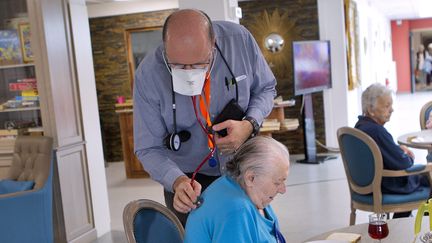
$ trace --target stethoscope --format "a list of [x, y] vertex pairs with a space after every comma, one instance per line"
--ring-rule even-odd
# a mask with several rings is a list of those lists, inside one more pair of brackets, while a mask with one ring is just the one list
[[[193, 95], [192, 100], [195, 116], [202, 130], [206, 135], [211, 144], [210, 151], [207, 155], [196, 168], [193, 173], [191, 177], [191, 186], [194, 187], [194, 183], [196, 175], [205, 163], [207, 160], [210, 167], [214, 167], [217, 165], [217, 161], [214, 157], [215, 149], [215, 141], [213, 135], [210, 130], [207, 123], [205, 124], [208, 126], [204, 126], [199, 117], [198, 112], [196, 106], [196, 97]], [[182, 142], [186, 142], [191, 136], [190, 132], [186, 131], [181, 131], [177, 134], [176, 109], [176, 103], [172, 75], [171, 76], [171, 86], [172, 104], [173, 120], [174, 132], [165, 139], [165, 143], [169, 149], [175, 151], [179, 151]], [[236, 89], [235, 93], [236, 101], [238, 101], [238, 86], [237, 81], [234, 74], [222, 52], [216, 42], [215, 44], [216, 48], [219, 53], [231, 76], [231, 80], [225, 77], [225, 84], [229, 92], [229, 86], [234, 84]], [[195, 204], [199, 207], [203, 202], [203, 200], [200, 196]], [[168, 68], [170, 68], [168, 64]]]

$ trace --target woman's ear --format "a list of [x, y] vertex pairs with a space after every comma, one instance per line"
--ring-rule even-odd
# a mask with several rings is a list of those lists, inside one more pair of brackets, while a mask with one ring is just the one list
[[368, 107], [367, 110], [367, 115], [374, 117], [372, 116], [374, 116], [374, 112], [372, 108], [370, 107]]
[[247, 172], [246, 170], [244, 177], [246, 187], [247, 186], [252, 186], [255, 179], [255, 173], [253, 171], [249, 170]]

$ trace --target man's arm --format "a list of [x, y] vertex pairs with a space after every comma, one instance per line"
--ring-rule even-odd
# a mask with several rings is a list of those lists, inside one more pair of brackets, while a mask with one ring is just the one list
[[176, 178], [184, 175], [175, 162], [169, 159], [166, 155], [167, 149], [163, 143], [163, 141], [167, 133], [165, 125], [159, 106], [157, 97], [152, 97], [157, 95], [157, 92], [153, 92], [155, 88], [152, 82], [145, 81], [151, 78], [150, 75], [144, 75], [142, 70], [136, 74], [134, 85], [134, 149], [135, 154], [151, 177], [162, 184], [166, 189], [172, 191], [172, 186]]
[[[246, 112], [246, 116], [252, 118], [260, 125], [261, 125], [265, 117], [269, 115], [273, 107], [273, 100], [276, 94], [275, 85], [276, 87], [276, 80], [258, 46], [250, 32], [245, 29], [244, 30], [247, 34], [247, 38], [245, 41], [247, 44], [249, 56], [249, 64], [253, 73], [248, 107]], [[223, 129], [228, 129], [228, 136], [222, 138], [216, 135], [216, 143], [222, 153], [232, 153], [240, 147], [244, 142], [252, 134], [253, 128], [252, 124], [247, 120], [239, 121], [230, 120], [214, 125], [213, 128], [216, 132]]]

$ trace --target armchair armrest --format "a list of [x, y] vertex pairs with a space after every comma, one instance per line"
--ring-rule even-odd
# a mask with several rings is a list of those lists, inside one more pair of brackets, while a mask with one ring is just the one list
[[385, 170], [384, 168], [382, 176], [385, 177], [396, 177], [414, 175], [428, 173], [430, 173], [432, 170], [432, 164], [430, 163], [426, 164], [416, 164], [404, 170]]
[[15, 197], [28, 194], [31, 193], [41, 190], [42, 189], [33, 189], [29, 190], [21, 191], [10, 193], [4, 194], [0, 194], [0, 200], [1, 202], [2, 198], [8, 198]]
[[415, 172], [424, 170], [426, 166], [422, 164], [415, 164], [410, 167], [404, 170], [407, 172]]

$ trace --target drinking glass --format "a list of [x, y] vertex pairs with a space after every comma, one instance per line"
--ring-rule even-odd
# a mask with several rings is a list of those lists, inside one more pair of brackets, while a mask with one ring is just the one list
[[369, 216], [369, 220], [368, 233], [370, 237], [374, 239], [378, 239], [380, 243], [382, 238], [383, 239], [387, 237], [389, 233], [389, 231], [388, 226], [386, 221], [388, 216], [384, 213], [375, 213], [370, 215]]

